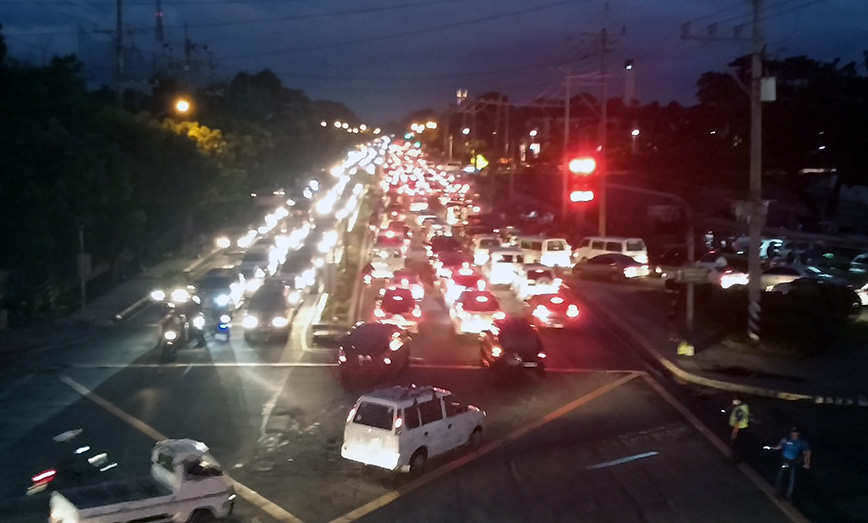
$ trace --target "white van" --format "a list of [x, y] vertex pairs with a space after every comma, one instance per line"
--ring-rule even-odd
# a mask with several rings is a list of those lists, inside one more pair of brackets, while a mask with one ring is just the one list
[[485, 267], [484, 273], [492, 285], [511, 285], [515, 280], [524, 263], [524, 253], [520, 248], [516, 247], [507, 246], [489, 250], [489, 260]]
[[374, 247], [371, 252], [371, 258], [370, 263], [372, 268], [372, 272], [371, 276], [376, 279], [391, 278], [397, 270], [405, 268], [405, 255], [403, 247]]
[[489, 253], [491, 249], [497, 248], [501, 247], [501, 241], [499, 236], [495, 234], [481, 234], [473, 236], [471, 243], [471, 249], [473, 256], [474, 264], [481, 266], [485, 264], [489, 258]]
[[572, 267], [572, 255], [571, 248], [565, 239], [561, 238], [551, 238], [540, 236], [517, 236], [513, 242], [515, 246], [520, 248], [524, 253], [524, 262], [529, 264], [534, 263], [545, 265], [549, 267]]
[[451, 392], [436, 387], [395, 386], [390, 388], [376, 390], [359, 398], [347, 417], [341, 454], [346, 459], [390, 470], [416, 473], [424, 469], [426, 460], [465, 445], [476, 448], [481, 441], [485, 413], [477, 407], [459, 402]]
[[576, 261], [581, 262], [595, 257], [602, 254], [616, 253], [625, 255], [630, 257], [642, 264], [648, 264], [648, 253], [647, 248], [643, 240], [639, 238], [611, 237], [589, 237], [582, 240], [575, 252]]

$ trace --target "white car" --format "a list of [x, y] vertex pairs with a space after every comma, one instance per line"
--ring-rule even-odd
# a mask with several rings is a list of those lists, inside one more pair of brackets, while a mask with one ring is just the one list
[[493, 234], [482, 234], [473, 236], [471, 250], [473, 254], [474, 265], [482, 266], [489, 261], [491, 248], [492, 249], [501, 247], [500, 236]]
[[485, 412], [478, 408], [458, 401], [450, 391], [433, 387], [395, 387], [376, 390], [360, 397], [348, 415], [345, 426], [341, 455], [345, 459], [394, 471], [418, 473], [425, 468], [427, 460], [465, 445], [474, 448], [480, 444], [484, 428]]
[[728, 258], [716, 251], [709, 251], [696, 262], [696, 266], [708, 269], [708, 282], [723, 289], [727, 289], [737, 286], [747, 286], [749, 277], [746, 267], [740, 267], [746, 264], [746, 260], [730, 258]]
[[562, 284], [562, 279], [556, 276], [553, 268], [540, 264], [527, 264], [523, 268], [517, 275], [512, 287], [513, 291], [518, 299], [524, 301], [530, 297], [539, 294], [557, 294]]
[[470, 290], [465, 290], [455, 302], [450, 310], [450, 314], [455, 325], [456, 331], [460, 334], [478, 334], [490, 329], [496, 320], [504, 319], [507, 315], [501, 309], [498, 300], [490, 291]]

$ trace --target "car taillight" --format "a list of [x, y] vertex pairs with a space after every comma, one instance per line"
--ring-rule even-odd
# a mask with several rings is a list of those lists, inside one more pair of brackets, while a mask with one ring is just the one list
[[391, 359], [388, 357], [384, 357], [383, 360], [384, 364], [389, 365], [392, 363]]
[[56, 474], [56, 470], [50, 469], [36, 475], [31, 478], [33, 483], [45, 483], [49, 482], [53, 480]]
[[546, 354], [545, 352], [541, 351], [537, 354], [537, 357], [541, 359], [545, 359], [547, 355]]
[[386, 314], [385, 313], [382, 309], [378, 308], [374, 310], [374, 315], [379, 318], [381, 318], [385, 317]]
[[500, 320], [505, 319], [506, 315], [505, 312], [501, 311], [497, 311], [492, 314], [492, 318], [496, 320]]
[[401, 417], [397, 417], [395, 420], [394, 424], [394, 428], [397, 430], [401, 429], [403, 425], [403, 418]]
[[415, 307], [412, 312], [412, 315], [416, 318], [418, 318], [422, 316], [421, 310], [419, 307]]
[[577, 306], [573, 304], [572, 304], [568, 306], [566, 315], [571, 318], [575, 318], [579, 316], [579, 311]]
[[492, 357], [497, 358], [501, 356], [502, 354], [502, 350], [500, 346], [494, 345], [491, 350]]

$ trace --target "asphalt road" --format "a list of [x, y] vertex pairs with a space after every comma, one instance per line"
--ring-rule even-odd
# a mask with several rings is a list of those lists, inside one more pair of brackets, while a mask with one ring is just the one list
[[[478, 347], [472, 338], [455, 336], [435, 288], [428, 288], [419, 335], [414, 339], [411, 369], [399, 378], [400, 383], [432, 384], [452, 390], [458, 397], [487, 411], [486, 445], [475, 454], [463, 449], [431, 463], [428, 473], [415, 480], [362, 467], [339, 457], [344, 419], [360, 391], [342, 389], [335, 376], [335, 351], [310, 346], [309, 327], [318, 296], [310, 296], [297, 313], [287, 345], [246, 344], [238, 324], [229, 343], [209, 342], [207, 349], [182, 349], [173, 363], [161, 363], [155, 350], [157, 310], [148, 307], [103, 338], [40, 354], [38, 358], [17, 362], [17, 378], [2, 384], [0, 391], [0, 461], [4, 464], [0, 482], [4, 514], [22, 513], [23, 521], [45, 521], [45, 494], [20, 500], [29, 477], [39, 471], [53, 435], [78, 427], [90, 446], [105, 450], [120, 465], [106, 475], [110, 480], [147, 474], [150, 447], [160, 437], [187, 437], [205, 441], [233, 479], [244, 486], [232, 522], [366, 520], [447, 521], [576, 521], [785, 521], [783, 513], [646, 379], [644, 361], [589, 313], [578, 330], [544, 332], [550, 376], [494, 382], [478, 364]], [[496, 291], [507, 312], [520, 312], [520, 304], [506, 291]], [[362, 316], [370, 314], [376, 287], [362, 295]], [[230, 264], [232, 259], [215, 259], [208, 267]]]

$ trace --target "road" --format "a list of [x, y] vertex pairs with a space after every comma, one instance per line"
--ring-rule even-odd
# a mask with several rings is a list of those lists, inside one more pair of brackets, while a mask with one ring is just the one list
[[[487, 411], [486, 446], [474, 454], [462, 450], [432, 463], [433, 470], [413, 481], [385, 472], [368, 470], [339, 457], [345, 416], [360, 392], [341, 388], [335, 375], [335, 351], [310, 346], [309, 327], [318, 296], [310, 296], [296, 314], [290, 339], [285, 345], [246, 344], [236, 317], [233, 338], [227, 344], [210, 340], [207, 349], [182, 349], [173, 363], [161, 363], [155, 350], [157, 309], [147, 308], [102, 338], [50, 351], [17, 363], [17, 378], [2, 385], [0, 457], [5, 466], [0, 485], [6, 513], [21, 512], [23, 520], [44, 521], [44, 494], [21, 501], [22, 490], [53, 434], [79, 427], [92, 447], [103, 449], [121, 465], [110, 472], [115, 479], [147, 473], [149, 451], [156, 438], [188, 437], [205, 441], [241, 489], [233, 520], [246, 522], [351, 520], [386, 521], [552, 520], [691, 521], [712, 517], [722, 521], [787, 521], [782, 511], [685, 418], [648, 375], [644, 362], [590, 313], [579, 330], [544, 332], [550, 376], [509, 382], [493, 381], [478, 364], [478, 347], [473, 339], [453, 335], [446, 310], [432, 286], [423, 303], [423, 322], [412, 346], [413, 365], [399, 382], [438, 385]], [[507, 312], [520, 312], [520, 306], [505, 289], [496, 291]], [[370, 314], [377, 288], [369, 288], [362, 297], [361, 317]], [[231, 256], [217, 258], [199, 270], [233, 263]], [[422, 254], [417, 248], [411, 255], [411, 264]]]

